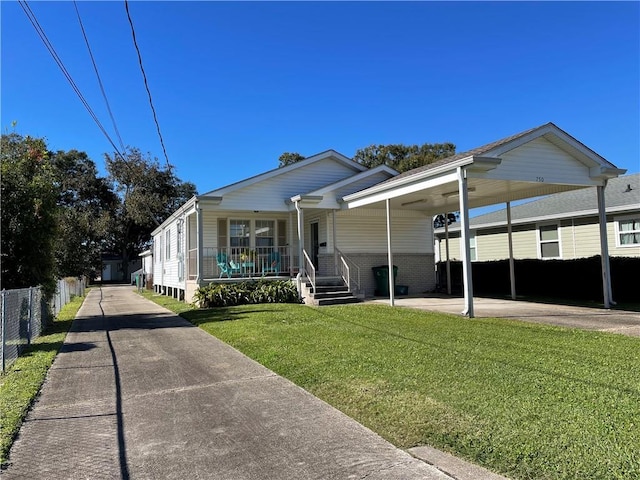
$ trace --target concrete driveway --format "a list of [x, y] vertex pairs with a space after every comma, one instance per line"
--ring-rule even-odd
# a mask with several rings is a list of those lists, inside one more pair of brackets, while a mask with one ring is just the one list
[[2, 474], [3, 479], [254, 479], [448, 479], [453, 478], [397, 448], [342, 413], [177, 316], [135, 294], [131, 287], [113, 286], [92, 290], [82, 306], [62, 349], [51, 368], [39, 398], [29, 414], [10, 453], [10, 466]]
[[[558, 326], [610, 332], [633, 336], [640, 336], [640, 313], [636, 312], [612, 309], [580, 307], [552, 304], [474, 297], [474, 309], [476, 318], [485, 318], [492, 317], [517, 319], [530, 322], [541, 323]], [[427, 295], [411, 297], [395, 297], [395, 305], [400, 306], [460, 315], [464, 308], [464, 299], [460, 297], [454, 297], [443, 295]], [[388, 304], [389, 299], [374, 299], [370, 302]]]

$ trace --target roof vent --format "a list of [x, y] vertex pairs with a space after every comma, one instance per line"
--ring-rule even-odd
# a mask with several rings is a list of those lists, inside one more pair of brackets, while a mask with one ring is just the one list
[[632, 191], [634, 189], [632, 189], [630, 184], [627, 184], [627, 186], [623, 193], [627, 193]]

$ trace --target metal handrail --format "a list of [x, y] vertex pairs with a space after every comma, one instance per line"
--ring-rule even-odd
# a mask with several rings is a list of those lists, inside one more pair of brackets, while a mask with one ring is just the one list
[[[346, 281], [348, 286], [350, 290], [355, 291], [350, 288], [353, 282], [356, 284], [355, 292], [356, 290], [359, 294], [361, 287], [360, 267], [352, 260], [345, 255], [338, 249], [336, 247], [336, 252], [340, 258], [341, 262], [347, 269], [347, 277], [345, 278], [344, 272], [344, 268], [342, 269], [341, 274], [342, 278]], [[357, 280], [353, 276], [351, 270], [355, 268], [355, 276]]]
[[[347, 285], [347, 287], [351, 292], [350, 277], [350, 270], [348, 265], [344, 257], [340, 255], [340, 258], [342, 265], [341, 275], [343, 279]], [[346, 277], [345, 274], [345, 269], [346, 271]]]
[[303, 248], [304, 264], [304, 270], [306, 274], [307, 278], [311, 284], [314, 294], [316, 291], [316, 271], [315, 267], [312, 262], [307, 253]]

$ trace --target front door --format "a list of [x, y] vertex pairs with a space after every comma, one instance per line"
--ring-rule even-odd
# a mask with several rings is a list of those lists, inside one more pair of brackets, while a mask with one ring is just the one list
[[317, 273], [318, 267], [319, 240], [319, 223], [315, 222], [310, 224], [311, 228], [311, 259], [315, 268]]

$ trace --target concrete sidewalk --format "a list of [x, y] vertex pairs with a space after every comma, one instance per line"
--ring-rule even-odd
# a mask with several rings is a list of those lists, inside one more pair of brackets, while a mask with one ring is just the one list
[[52, 366], [40, 396], [26, 420], [11, 451], [9, 468], [1, 474], [4, 479], [270, 479], [451, 479], [448, 475], [395, 447], [345, 415], [179, 317], [137, 295], [131, 287], [114, 286], [91, 290], [78, 315], [62, 349]]

